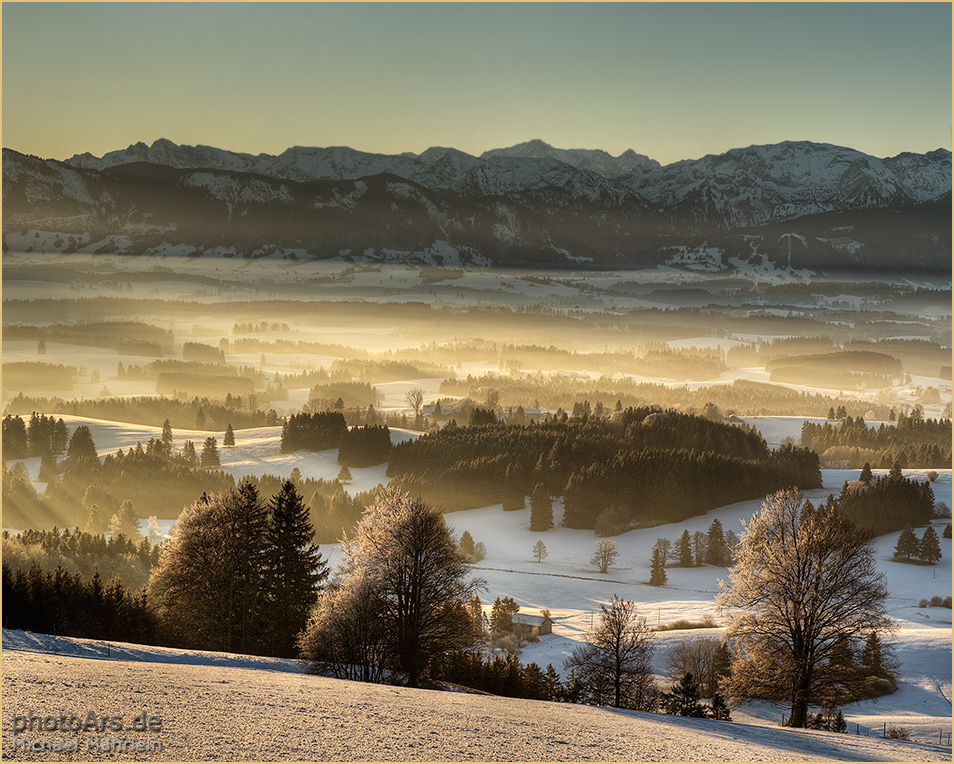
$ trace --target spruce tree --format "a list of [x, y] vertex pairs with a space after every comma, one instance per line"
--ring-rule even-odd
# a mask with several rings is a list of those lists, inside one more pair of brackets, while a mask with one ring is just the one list
[[682, 567], [691, 567], [693, 563], [691, 537], [687, 528], [679, 538], [678, 545], [679, 565]]
[[173, 434], [170, 420], [167, 417], [163, 422], [161, 438], [161, 442], [166, 454], [170, 454], [171, 452], [173, 440]]
[[861, 471], [859, 479], [862, 484], [867, 485], [871, 485], [873, 480], [873, 476], [870, 464], [866, 461]]
[[718, 689], [712, 694], [711, 702], [706, 708], [706, 715], [711, 719], [727, 721], [731, 721], [731, 715], [725, 700]]
[[220, 460], [216, 437], [210, 436], [205, 440], [201, 454], [201, 466], [204, 468], [211, 468], [220, 466]]
[[661, 552], [658, 546], [653, 549], [651, 564], [651, 573], [649, 583], [652, 586], [661, 586], [665, 584], [668, 578], [663, 565]]
[[701, 718], [706, 716], [706, 709], [700, 702], [700, 694], [698, 684], [691, 673], [686, 672], [681, 679], [669, 692], [663, 693], [663, 707], [667, 713], [682, 716]]
[[223, 445], [227, 447], [231, 447], [235, 445], [235, 437], [233, 428], [230, 422], [226, 429], [223, 440]]
[[554, 526], [553, 518], [552, 501], [546, 487], [543, 483], [538, 483], [535, 487], [531, 496], [530, 531], [546, 531]]
[[475, 543], [469, 531], [465, 530], [462, 534], [458, 545], [461, 552], [465, 557], [473, 558], [475, 554]]
[[909, 561], [918, 556], [920, 550], [919, 546], [919, 542], [911, 525], [907, 525], [900, 534], [894, 551], [893, 558], [897, 560]]
[[519, 605], [510, 597], [504, 597], [502, 598], [498, 596], [493, 603], [490, 619], [491, 634], [497, 634], [505, 632], [513, 632], [513, 627], [512, 619], [519, 611]]
[[199, 461], [193, 441], [188, 440], [183, 444], [182, 455], [187, 463], [194, 467], [198, 466]]
[[267, 614], [273, 630], [274, 649], [280, 656], [291, 657], [295, 654], [295, 637], [305, 627], [310, 610], [317, 600], [319, 584], [328, 576], [327, 566], [318, 550], [318, 546], [311, 543], [314, 532], [308, 510], [293, 483], [289, 480], [283, 483], [280, 490], [268, 502], [269, 515], [266, 534], [267, 549], [265, 566], [266, 585], [269, 595]]
[[114, 538], [121, 534], [134, 543], [138, 543], [141, 538], [141, 533], [139, 529], [139, 523], [132, 500], [126, 499], [122, 503], [118, 512], [111, 517], [109, 529]]
[[725, 565], [727, 559], [725, 539], [723, 528], [720, 521], [717, 518], [712, 521], [708, 530], [707, 538], [706, 561], [710, 564], [721, 567]]
[[922, 561], [932, 564], [936, 564], [941, 558], [942, 554], [938, 537], [932, 526], [928, 526], [919, 542], [917, 556]]
[[55, 480], [58, 474], [58, 469], [56, 459], [52, 453], [47, 452], [42, 455], [38, 476], [39, 481], [44, 482]]

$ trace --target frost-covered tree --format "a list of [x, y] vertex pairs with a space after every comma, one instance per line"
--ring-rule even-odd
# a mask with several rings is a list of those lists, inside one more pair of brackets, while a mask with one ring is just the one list
[[652, 661], [655, 646], [654, 635], [647, 625], [645, 618], [637, 615], [635, 603], [614, 597], [608, 606], [602, 604], [598, 622], [592, 631], [585, 636], [585, 643], [576, 649], [565, 662], [565, 668], [570, 669], [585, 687], [590, 697], [598, 704], [640, 710], [651, 710], [655, 707], [657, 695], [653, 676]]
[[253, 485], [244, 480], [238, 488], [203, 497], [180, 514], [170, 540], [161, 547], [159, 563], [150, 577], [149, 590], [151, 600], [155, 603], [162, 631], [172, 643], [194, 648], [256, 653], [267, 650], [268, 621], [265, 616], [268, 593], [266, 581], [266, 511]]
[[614, 563], [619, 554], [617, 546], [615, 542], [609, 539], [601, 539], [595, 542], [596, 550], [593, 557], [591, 558], [590, 563], [598, 568], [599, 572], [605, 574]]
[[[467, 569], [442, 515], [422, 502], [392, 488], [386, 488], [365, 513], [351, 537], [342, 544], [342, 561], [327, 602], [340, 609], [350, 602], [368, 617], [354, 626], [369, 629], [367, 640], [363, 637], [342, 648], [366, 650], [370, 663], [367, 677], [384, 670], [411, 686], [419, 686], [434, 655], [473, 643], [473, 631], [466, 605], [482, 582], [466, 579]], [[345, 653], [338, 657], [321, 654], [320, 637], [346, 625], [354, 613], [341, 612], [342, 623], [336, 623], [335, 613], [321, 602], [301, 641], [304, 657], [316, 665], [353, 659]]]
[[841, 695], [850, 695], [859, 679], [858, 672], [830, 662], [834, 647], [841, 640], [859, 644], [871, 631], [880, 632], [890, 628], [884, 605], [887, 594], [883, 576], [878, 572], [870, 533], [859, 529], [834, 506], [814, 508], [793, 489], [772, 494], [763, 503], [761, 509], [744, 528], [730, 580], [716, 600], [719, 611], [732, 611], [726, 634], [734, 655], [729, 686], [733, 696], [787, 701], [790, 705], [789, 726], [804, 727], [809, 724], [809, 704], [833, 701]]

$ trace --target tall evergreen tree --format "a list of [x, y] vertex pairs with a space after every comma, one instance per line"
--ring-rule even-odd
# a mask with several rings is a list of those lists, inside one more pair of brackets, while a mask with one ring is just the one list
[[710, 525], [707, 536], [706, 561], [710, 564], [717, 566], [724, 566], [727, 561], [727, 553], [723, 528], [718, 518], [715, 518]]
[[161, 438], [161, 442], [164, 450], [167, 454], [171, 453], [173, 441], [173, 433], [170, 420], [167, 417], [163, 422]]
[[224, 434], [223, 442], [223, 446], [227, 447], [231, 447], [235, 445], [235, 438], [234, 431], [232, 427], [231, 423], [229, 423]]
[[327, 565], [318, 550], [318, 546], [311, 543], [314, 532], [308, 510], [293, 483], [286, 480], [268, 503], [269, 516], [266, 534], [267, 549], [266, 562], [266, 584], [269, 594], [267, 612], [268, 620], [273, 629], [274, 648], [281, 656], [290, 657], [295, 654], [295, 638], [305, 627], [310, 610], [317, 600], [319, 584], [328, 576]]
[[77, 463], [83, 459], [97, 459], [98, 456], [90, 428], [85, 425], [80, 425], [74, 431], [70, 439], [67, 450], [67, 460], [70, 464]]
[[690, 534], [687, 528], [679, 537], [678, 546], [679, 565], [682, 567], [690, 567], [693, 565], [692, 546]]
[[194, 443], [190, 440], [186, 440], [182, 449], [182, 455], [188, 464], [194, 467], [199, 466], [199, 459], [197, 455]]
[[544, 531], [552, 528], [554, 524], [553, 520], [552, 501], [546, 486], [542, 483], [538, 483], [535, 487], [531, 496], [530, 530], [537, 532]]
[[692, 674], [686, 672], [677, 684], [673, 686], [669, 692], [663, 693], [663, 707], [667, 713], [682, 716], [703, 718], [707, 715], [705, 707], [701, 704], [699, 686]]
[[201, 454], [201, 466], [204, 468], [211, 468], [220, 466], [220, 460], [216, 437], [210, 436], [205, 440]]
[[928, 526], [919, 542], [917, 555], [920, 560], [931, 564], [935, 564], [941, 559], [942, 555], [938, 537], [932, 526]]
[[867, 462], [865, 462], [861, 471], [859, 479], [862, 484], [867, 485], [871, 485], [873, 480], [873, 476], [870, 464]]
[[135, 512], [135, 508], [131, 500], [127, 499], [122, 502], [118, 512], [111, 517], [109, 531], [115, 537], [121, 534], [134, 543], [138, 543], [142, 537], [139, 527], [139, 522]]
[[900, 533], [893, 555], [893, 559], [908, 561], [917, 557], [919, 552], [919, 542], [912, 526], [908, 524]]
[[649, 582], [650, 586], [661, 586], [665, 584], [668, 578], [663, 565], [661, 551], [657, 545], [653, 550], [651, 562], [651, 572]]
[[507, 596], [502, 598], [498, 596], [493, 603], [490, 619], [490, 626], [491, 634], [499, 634], [505, 632], [511, 632], [513, 629], [512, 617], [519, 612], [519, 605], [511, 597]]

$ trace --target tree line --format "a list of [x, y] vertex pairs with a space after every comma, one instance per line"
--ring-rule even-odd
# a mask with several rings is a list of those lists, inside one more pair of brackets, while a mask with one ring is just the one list
[[917, 406], [910, 414], [900, 413], [895, 426], [881, 425], [876, 428], [869, 427], [863, 418], [847, 416], [839, 423], [803, 423], [800, 442], [803, 447], [812, 449], [824, 458], [846, 458], [853, 467], [860, 468], [865, 461], [889, 469], [897, 462], [904, 468], [951, 468], [952, 419], [925, 419]]
[[793, 485], [808, 488], [821, 486], [817, 458], [813, 453], [789, 446], [770, 452], [759, 434], [751, 429], [721, 424], [702, 417], [645, 407], [616, 410], [608, 419], [590, 418], [579, 421], [553, 421], [524, 425], [489, 424], [461, 427], [450, 425], [393, 447], [387, 473], [404, 488], [450, 511], [502, 503], [507, 510], [524, 506], [524, 498], [541, 482], [550, 496], [564, 496], [563, 525], [574, 528], [631, 527], [677, 521], [732, 502], [759, 497], [779, 488]]

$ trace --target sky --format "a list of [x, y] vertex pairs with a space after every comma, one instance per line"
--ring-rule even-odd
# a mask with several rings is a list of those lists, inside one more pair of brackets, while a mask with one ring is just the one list
[[882, 157], [951, 147], [951, 3], [74, 3], [2, 3], [2, 145], [18, 151], [61, 160], [85, 151], [95, 155], [162, 138], [181, 144], [204, 144], [239, 152], [277, 154], [292, 146], [341, 146], [378, 153], [420, 152], [431, 146], [449, 146], [474, 154], [538, 138], [560, 148], [600, 148], [616, 155], [630, 148], [665, 164], [755, 144], [808, 140], [847, 146]]

